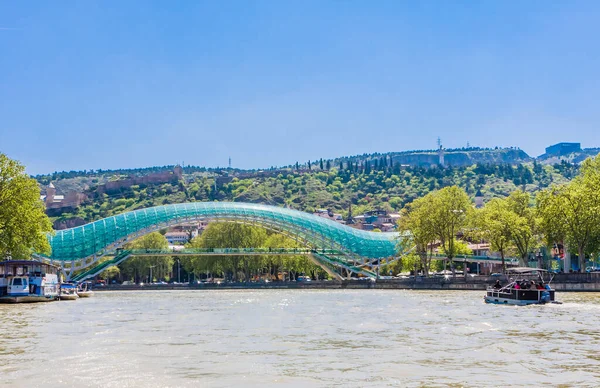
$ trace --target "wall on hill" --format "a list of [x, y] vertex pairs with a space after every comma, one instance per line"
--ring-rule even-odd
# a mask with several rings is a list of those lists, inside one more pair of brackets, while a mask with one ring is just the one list
[[[498, 150], [480, 150], [458, 151], [452, 151], [444, 153], [445, 164], [455, 166], [468, 166], [479, 163], [484, 164], [517, 164], [530, 161], [531, 159], [524, 151], [517, 149], [500, 149]], [[411, 153], [392, 156], [394, 163], [415, 166], [430, 166], [439, 164], [439, 157], [437, 152], [424, 152], [420, 153]]]

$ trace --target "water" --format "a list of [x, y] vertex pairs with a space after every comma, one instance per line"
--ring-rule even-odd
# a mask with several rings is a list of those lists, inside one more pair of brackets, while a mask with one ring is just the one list
[[198, 291], [184, 290], [156, 292], [97, 292], [93, 298], [32, 305], [0, 305], [0, 386], [21, 386], [186, 387], [277, 386], [310, 387], [461, 386], [470, 387], [515, 385], [562, 386], [600, 386], [600, 293], [557, 293], [564, 304], [522, 307], [484, 305], [481, 292], [431, 292], [376, 290], [266, 290]]

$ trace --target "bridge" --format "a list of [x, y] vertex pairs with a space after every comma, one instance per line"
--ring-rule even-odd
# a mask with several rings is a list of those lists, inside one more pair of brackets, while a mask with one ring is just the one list
[[[370, 232], [352, 228], [322, 217], [295, 210], [267, 205], [235, 202], [197, 202], [159, 206], [131, 211], [73, 228], [58, 231], [48, 237], [52, 250], [51, 256], [37, 256], [44, 260], [60, 266], [70, 280], [75, 271], [81, 271], [75, 279], [83, 280], [82, 273], [86, 278], [94, 276], [110, 265], [116, 265], [134, 255], [167, 255], [171, 256], [188, 255], [289, 255], [306, 255], [331, 275], [339, 279], [356, 274], [372, 277], [376, 276], [373, 269], [382, 259], [390, 263], [399, 257], [398, 234]], [[122, 250], [123, 245], [149, 233], [171, 226], [202, 220], [233, 222], [258, 226], [281, 233], [297, 241], [304, 249], [229, 248], [196, 250], [156, 251]], [[470, 256], [462, 256], [454, 260], [472, 262], [497, 261], [497, 258]], [[111, 256], [111, 260], [99, 262], [103, 256]], [[436, 259], [445, 259], [440, 255]]]
[[[339, 278], [344, 270], [347, 276], [356, 273], [372, 276], [373, 272], [363, 267], [375, 260], [386, 258], [392, 258], [397, 255], [397, 234], [369, 232], [352, 228], [322, 217], [295, 210], [267, 205], [232, 202], [198, 202], [160, 206], [137, 210], [102, 219], [79, 227], [57, 231], [54, 236], [48, 236], [52, 251], [51, 255], [39, 257], [62, 267], [68, 278], [76, 271], [97, 267], [102, 256], [115, 256], [109, 261], [114, 263], [117, 256], [121, 261], [140, 252], [119, 253], [117, 250], [125, 244], [149, 233], [168, 227], [195, 221], [210, 220], [224, 222], [234, 222], [258, 226], [284, 234], [308, 249], [310, 253], [294, 253], [306, 254], [329, 273], [335, 273]], [[229, 251], [222, 254], [246, 254], [250, 253]], [[256, 254], [272, 254], [256, 250]]]

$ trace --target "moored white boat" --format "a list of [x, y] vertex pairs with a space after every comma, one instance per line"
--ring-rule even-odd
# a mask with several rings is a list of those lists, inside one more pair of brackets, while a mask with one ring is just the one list
[[94, 295], [94, 293], [92, 290], [92, 283], [88, 281], [79, 284], [77, 288], [77, 294], [78, 296], [83, 298], [90, 297]]
[[77, 293], [77, 289], [75, 285], [71, 283], [63, 283], [60, 287], [60, 300], [75, 300], [79, 298], [78, 294]]
[[44, 302], [56, 300], [58, 296], [58, 267], [48, 264], [36, 261], [24, 260], [9, 260], [0, 263], [0, 303], [23, 303]]

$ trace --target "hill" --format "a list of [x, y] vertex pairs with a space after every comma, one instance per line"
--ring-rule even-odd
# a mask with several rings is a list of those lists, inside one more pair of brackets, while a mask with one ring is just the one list
[[[534, 192], [551, 184], [566, 182], [578, 172], [578, 166], [564, 162], [556, 165], [542, 165], [534, 161], [513, 165], [506, 163], [440, 167], [405, 166], [394, 161], [394, 155], [383, 154], [342, 158], [334, 160], [310, 162], [306, 164], [265, 170], [208, 169], [199, 167], [187, 166], [178, 170], [177, 166], [154, 167], [140, 170], [92, 171], [60, 173], [36, 177], [40, 183], [43, 195], [48, 184], [52, 182], [58, 194], [67, 195], [70, 189], [85, 193], [85, 199], [75, 206], [57, 207], [48, 210], [57, 228], [70, 227], [126, 211], [164, 204], [198, 201], [234, 201], [257, 202], [289, 207], [309, 212], [322, 208], [331, 209], [347, 217], [351, 205], [353, 215], [376, 209], [398, 210], [411, 201], [433, 190], [452, 185], [459, 185], [472, 197], [480, 190], [485, 199], [506, 195], [518, 188]], [[466, 153], [476, 151], [460, 151]]]

